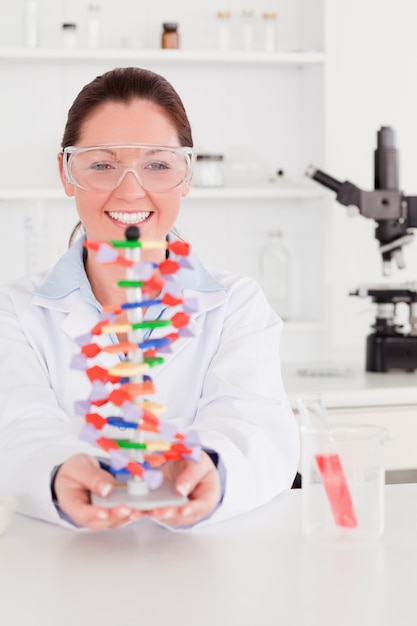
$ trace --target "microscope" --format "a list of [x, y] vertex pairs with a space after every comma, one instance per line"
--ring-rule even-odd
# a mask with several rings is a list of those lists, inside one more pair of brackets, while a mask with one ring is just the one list
[[[382, 258], [382, 270], [384, 276], [390, 276], [393, 262], [400, 270], [405, 267], [403, 252], [403, 247], [411, 242], [414, 235], [411, 229], [417, 228], [417, 196], [407, 196], [400, 191], [398, 179], [398, 154], [396, 149], [394, 132], [391, 127], [381, 127], [377, 134], [377, 145], [374, 155], [374, 191], [364, 191], [348, 181], [341, 182], [313, 166], [309, 168], [306, 174], [320, 184], [336, 193], [336, 200], [343, 205], [357, 208], [360, 214], [376, 222], [375, 236], [379, 243], [379, 248]], [[393, 370], [402, 370], [413, 373], [417, 367], [417, 282], [396, 285], [362, 285], [348, 295], [370, 297], [376, 305], [376, 318], [366, 342], [366, 372], [387, 372]], [[397, 306], [400, 302], [409, 306], [409, 329], [405, 331], [403, 325], [399, 324], [397, 318]]]

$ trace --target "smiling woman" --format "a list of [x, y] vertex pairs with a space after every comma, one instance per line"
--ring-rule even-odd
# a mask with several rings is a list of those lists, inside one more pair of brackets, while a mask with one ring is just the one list
[[[189, 193], [192, 168], [192, 145], [183, 146], [180, 137], [187, 137], [192, 144], [191, 130], [176, 129], [179, 119], [183, 126], [189, 127], [186, 115], [173, 114], [172, 109], [184, 110], [180, 98], [173, 102], [170, 85], [161, 77], [161, 84], [171, 97], [169, 107], [159, 105], [152, 98], [161, 96], [150, 84], [155, 82], [153, 73], [142, 71], [138, 77], [138, 71], [126, 69], [117, 71], [122, 74], [139, 90], [134, 98], [131, 90], [122, 91], [123, 101], [108, 96], [108, 89], [109, 76], [99, 77], [91, 87], [98, 102], [93, 114], [91, 110], [91, 96], [85, 87], [71, 108], [63, 141], [63, 152], [58, 156], [61, 176], [67, 195], [75, 197], [80, 220], [88, 237], [95, 239], [112, 238], [121, 235], [115, 229], [134, 223], [131, 216], [137, 213], [140, 204], [140, 221], [142, 237], [155, 239], [162, 238], [172, 229], [179, 211], [181, 198]], [[88, 104], [82, 117], [80, 110], [84, 101]], [[67, 137], [77, 140], [71, 145], [66, 145]], [[121, 212], [127, 219], [116, 218]]]
[[[20, 512], [75, 528], [106, 529], [139, 519], [144, 513], [125, 505], [106, 507], [92, 505], [91, 494], [106, 497], [114, 488], [114, 478], [108, 470], [106, 452], [97, 457], [96, 447], [78, 437], [80, 422], [73, 406], [80, 397], [89, 397], [88, 382], [82, 372], [69, 369], [80, 336], [99, 323], [104, 308], [126, 302], [126, 291], [117, 286], [125, 274], [122, 266], [97, 262], [96, 255], [88, 252], [93, 241], [122, 240], [127, 225], [140, 226], [141, 262], [153, 267], [169, 259], [175, 262], [175, 226], [182, 198], [188, 194], [192, 180], [193, 145], [191, 128], [182, 101], [170, 83], [160, 75], [138, 68], [118, 68], [98, 77], [81, 90], [70, 109], [57, 162], [65, 193], [74, 198], [80, 222], [79, 235], [52, 270], [0, 288], [0, 491], [18, 496]], [[198, 462], [185, 459], [165, 467], [165, 474], [179, 494], [189, 497], [186, 505], [149, 510], [145, 514], [166, 525], [181, 528], [213, 523], [261, 505], [291, 486], [295, 477], [299, 454], [298, 429], [283, 387], [278, 349], [282, 322], [271, 309], [257, 283], [252, 279], [205, 267], [195, 257], [192, 270], [178, 271], [179, 297], [198, 298], [199, 308], [190, 321], [190, 332], [175, 343], [172, 353], [158, 372], [158, 402], [168, 407], [164, 418], [175, 431], [197, 431], [204, 452]], [[97, 355], [98, 364], [109, 359], [124, 360], [123, 347], [116, 330], [102, 339], [107, 346], [119, 345], [120, 350]], [[165, 320], [169, 318], [162, 289], [143, 318]], [[147, 329], [145, 340], [158, 338], [157, 327]], [[160, 240], [165, 245], [153, 247], [149, 243]]]

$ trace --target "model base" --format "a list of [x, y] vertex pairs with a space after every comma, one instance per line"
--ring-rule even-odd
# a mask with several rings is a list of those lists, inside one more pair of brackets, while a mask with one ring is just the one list
[[110, 508], [121, 505], [125, 505], [133, 509], [145, 511], [171, 506], [178, 507], [185, 505], [188, 501], [187, 497], [179, 495], [175, 490], [173, 482], [164, 482], [157, 490], [149, 490], [148, 493], [141, 495], [133, 495], [129, 493], [126, 485], [115, 486], [108, 497], [101, 497], [91, 493], [91, 501], [93, 505]]

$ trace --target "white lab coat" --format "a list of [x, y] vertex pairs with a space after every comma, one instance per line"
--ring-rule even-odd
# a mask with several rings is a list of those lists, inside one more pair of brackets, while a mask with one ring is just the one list
[[[164, 419], [175, 423], [180, 431], [197, 430], [203, 446], [217, 452], [225, 469], [224, 497], [221, 505], [203, 525], [231, 517], [261, 505], [290, 486], [296, 473], [299, 451], [298, 430], [283, 387], [279, 357], [279, 339], [282, 323], [270, 308], [257, 283], [250, 278], [210, 271], [199, 264], [183, 281], [184, 295], [198, 298], [200, 308], [190, 324], [195, 336], [182, 338], [173, 344], [173, 354], [164, 355], [165, 362], [151, 371], [157, 394], [149, 398], [168, 406]], [[81, 259], [81, 244], [77, 241], [50, 273], [34, 276], [0, 288], [0, 492], [14, 494], [19, 500], [19, 509], [22, 513], [64, 525], [70, 525], [61, 518], [51, 500], [50, 484], [52, 470], [74, 453], [85, 452], [102, 457], [103, 453], [78, 437], [84, 420], [74, 412], [74, 402], [88, 398], [91, 386], [84, 372], [70, 368], [70, 362], [80, 349], [74, 339], [89, 332], [99, 319], [99, 310], [86, 277]], [[119, 356], [102, 353], [93, 362], [107, 366]], [[171, 317], [172, 309], [162, 314]]]

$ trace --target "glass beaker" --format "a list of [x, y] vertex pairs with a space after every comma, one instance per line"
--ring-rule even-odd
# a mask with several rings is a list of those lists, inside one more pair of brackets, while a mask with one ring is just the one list
[[371, 544], [382, 535], [384, 526], [384, 492], [385, 476], [383, 454], [383, 444], [386, 439], [387, 431], [383, 428], [374, 425], [325, 422], [324, 426], [307, 425], [301, 426], [302, 454], [301, 473], [302, 471], [303, 531], [306, 536], [321, 543], [358, 544]]

